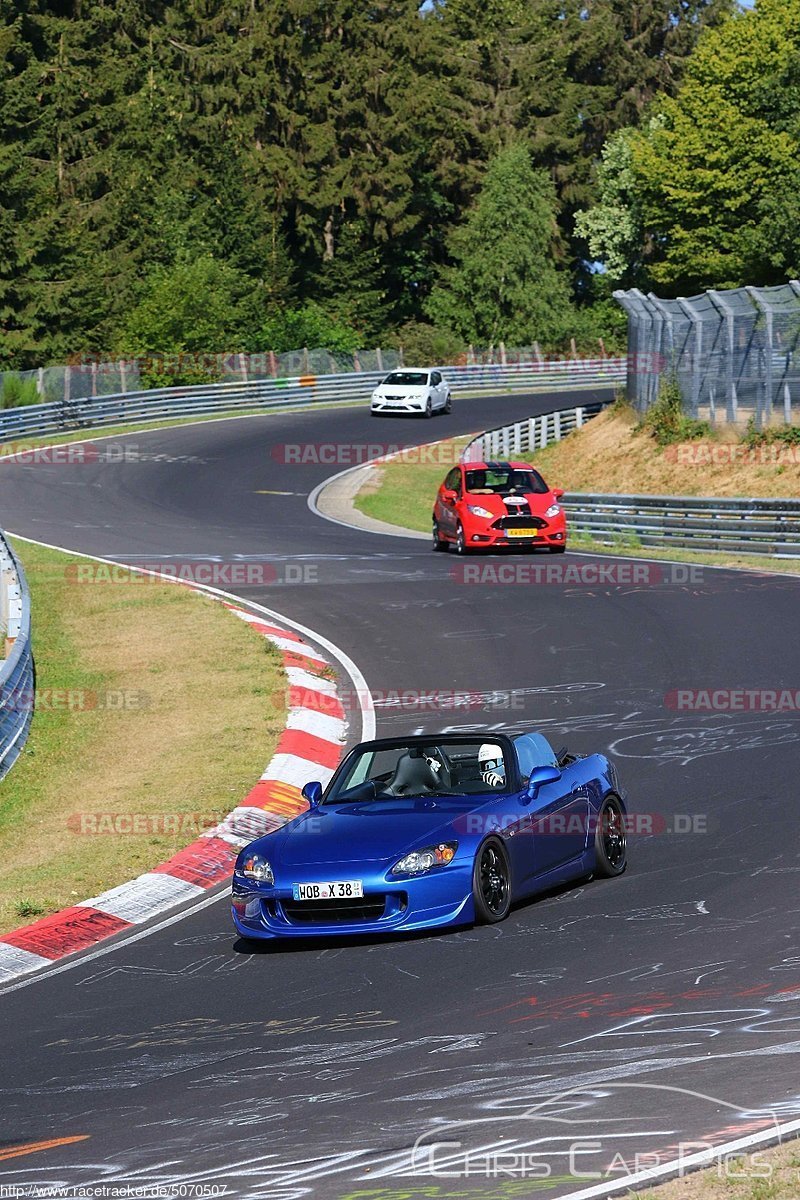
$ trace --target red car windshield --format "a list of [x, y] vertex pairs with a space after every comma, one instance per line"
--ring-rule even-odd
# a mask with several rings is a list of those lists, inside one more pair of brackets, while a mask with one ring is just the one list
[[531, 493], [536, 494], [546, 494], [549, 490], [540, 474], [532, 468], [521, 469], [507, 468], [478, 468], [465, 471], [465, 484], [467, 492], [473, 494], [495, 494], [502, 495]]

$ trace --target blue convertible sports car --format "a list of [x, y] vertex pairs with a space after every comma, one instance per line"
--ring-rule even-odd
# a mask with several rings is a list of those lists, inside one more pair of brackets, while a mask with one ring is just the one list
[[232, 890], [233, 921], [244, 939], [400, 932], [502, 920], [514, 902], [561, 883], [590, 875], [617, 876], [626, 867], [626, 807], [615, 768], [603, 755], [557, 755], [539, 732], [515, 736], [435, 735], [365, 742], [348, 753], [324, 792], [319, 782], [309, 782], [302, 791], [310, 810], [243, 849], [236, 862]]

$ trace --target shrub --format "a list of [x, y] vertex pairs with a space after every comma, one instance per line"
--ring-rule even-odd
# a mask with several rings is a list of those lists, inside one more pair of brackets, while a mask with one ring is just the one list
[[699, 438], [711, 434], [708, 422], [688, 418], [684, 413], [682, 395], [675, 376], [661, 378], [657, 401], [647, 410], [636, 430], [647, 432], [659, 446], [663, 446]]
[[300, 349], [304, 347], [324, 349], [332, 353], [349, 355], [362, 348], [362, 339], [357, 331], [328, 312], [314, 301], [308, 301], [298, 307], [276, 309], [268, 315], [255, 339], [254, 350], [281, 353]]
[[404, 361], [407, 365], [424, 367], [450, 365], [457, 365], [466, 361], [466, 348], [461, 338], [450, 330], [422, 322], [408, 321], [391, 335], [387, 340], [391, 346], [402, 348]]
[[788, 425], [780, 427], [771, 427], [764, 429], [756, 429], [755, 418], [751, 416], [748, 422], [746, 430], [742, 440], [747, 447], [752, 449], [760, 446], [778, 443], [791, 446], [800, 445], [800, 426], [794, 425]]
[[2, 408], [13, 408], [42, 403], [42, 399], [38, 391], [35, 378], [24, 379], [17, 373], [5, 373], [2, 378]]

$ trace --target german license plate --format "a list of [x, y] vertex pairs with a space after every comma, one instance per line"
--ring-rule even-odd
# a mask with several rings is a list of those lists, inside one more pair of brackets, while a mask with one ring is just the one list
[[506, 533], [509, 538], [525, 538], [536, 537], [539, 531], [535, 528], [531, 527], [529, 528], [515, 528], [507, 529]]
[[293, 885], [293, 900], [298, 901], [306, 901], [363, 897], [363, 883], [359, 880], [353, 881], [340, 881], [299, 884]]

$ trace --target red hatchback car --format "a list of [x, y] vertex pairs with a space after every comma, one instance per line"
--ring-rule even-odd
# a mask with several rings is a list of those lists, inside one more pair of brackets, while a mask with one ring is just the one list
[[475, 549], [488, 549], [515, 545], [531, 549], [547, 549], [552, 553], [562, 553], [566, 548], [567, 535], [565, 514], [560, 502], [564, 489], [550, 489], [536, 469], [522, 462], [494, 461], [490, 462], [465, 462], [451, 469], [439, 489], [433, 511], [433, 549], [442, 551], [453, 543], [457, 553], [463, 554]]

